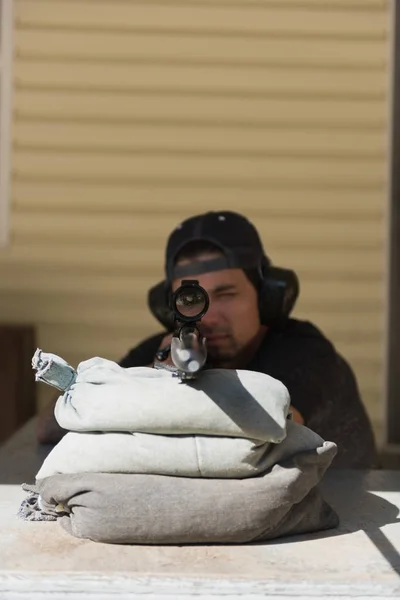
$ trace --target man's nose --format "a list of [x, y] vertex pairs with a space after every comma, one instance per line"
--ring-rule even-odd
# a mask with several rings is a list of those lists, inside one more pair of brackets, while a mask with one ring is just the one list
[[205, 315], [202, 319], [202, 323], [206, 329], [211, 328], [221, 322], [221, 317], [220, 312], [218, 308], [218, 304], [210, 299], [209, 309]]

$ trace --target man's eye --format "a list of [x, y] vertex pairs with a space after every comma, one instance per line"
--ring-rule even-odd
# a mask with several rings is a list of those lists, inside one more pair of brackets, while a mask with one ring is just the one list
[[218, 297], [223, 297], [221, 298], [228, 297], [233, 297], [237, 295], [237, 293], [235, 292], [226, 292], [219, 294]]

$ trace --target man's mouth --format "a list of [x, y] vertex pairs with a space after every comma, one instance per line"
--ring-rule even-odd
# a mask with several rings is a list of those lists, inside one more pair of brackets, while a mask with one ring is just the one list
[[228, 338], [228, 334], [216, 334], [212, 335], [205, 335], [207, 343], [217, 343], [221, 341], [225, 340]]

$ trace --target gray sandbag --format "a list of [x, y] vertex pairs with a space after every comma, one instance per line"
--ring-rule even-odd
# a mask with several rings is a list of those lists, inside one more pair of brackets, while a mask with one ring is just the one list
[[332, 528], [338, 525], [338, 516], [320, 495], [318, 485], [337, 452], [336, 444], [325, 442], [315, 449], [297, 453], [273, 466], [261, 476], [244, 479], [203, 479], [155, 475], [88, 473], [65, 475], [54, 475], [37, 482], [36, 486], [44, 510], [50, 513], [58, 511], [58, 523], [73, 536], [106, 543], [139, 544], [244, 543], [269, 540], [284, 536], [306, 533]]

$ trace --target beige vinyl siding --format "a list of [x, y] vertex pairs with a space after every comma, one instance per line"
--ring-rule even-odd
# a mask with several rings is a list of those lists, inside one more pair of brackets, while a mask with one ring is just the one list
[[[39, 346], [76, 363], [95, 354], [118, 360], [137, 341], [159, 329], [146, 307], [147, 289], [162, 276], [163, 250], [168, 233], [183, 217], [207, 209], [232, 209], [244, 212], [259, 226], [267, 251], [275, 263], [298, 270], [302, 290], [295, 316], [309, 318], [324, 330], [354, 367], [369, 412], [378, 433], [381, 425], [386, 212], [387, 198], [390, 3], [376, 0], [207, 0], [199, 1], [15, 0], [15, 43], [11, 245], [0, 253], [0, 312], [3, 321], [36, 323]], [[53, 391], [40, 385], [39, 406], [43, 406]]]

